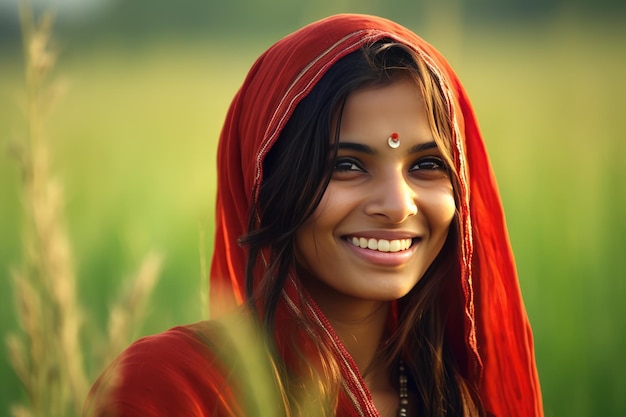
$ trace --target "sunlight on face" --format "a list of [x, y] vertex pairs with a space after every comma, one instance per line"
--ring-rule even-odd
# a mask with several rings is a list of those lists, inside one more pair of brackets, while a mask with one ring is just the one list
[[[304, 284], [322, 309], [341, 303], [365, 301], [387, 301], [397, 299], [405, 295], [415, 286], [442, 248], [455, 212], [453, 189], [441, 153], [434, 142], [421, 92], [412, 79], [401, 78], [386, 86], [359, 90], [351, 94], [346, 101], [340, 132], [339, 151], [332, 178], [319, 206], [298, 232], [296, 238], [297, 256], [302, 272]], [[397, 133], [399, 141], [397, 149], [389, 146], [388, 139], [392, 133]]]

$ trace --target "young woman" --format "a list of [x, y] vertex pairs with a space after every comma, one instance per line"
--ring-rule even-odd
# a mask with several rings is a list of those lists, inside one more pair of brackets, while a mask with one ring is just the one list
[[[442, 56], [415, 34], [392, 22], [371, 16], [339, 15], [313, 23], [279, 41], [257, 60], [232, 104], [221, 135], [218, 154], [217, 223], [211, 279], [213, 321], [177, 328], [136, 342], [116, 360], [95, 385], [86, 410], [101, 416], [251, 416], [543, 416], [531, 334], [521, 298], [497, 188], [469, 100], [459, 81]], [[241, 320], [225, 306], [240, 305]], [[252, 321], [252, 333], [238, 332]]]

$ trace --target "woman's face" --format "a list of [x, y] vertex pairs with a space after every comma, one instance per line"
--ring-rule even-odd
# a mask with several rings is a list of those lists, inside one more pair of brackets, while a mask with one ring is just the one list
[[[440, 152], [434, 142], [421, 92], [413, 80], [406, 76], [386, 86], [359, 90], [348, 96], [341, 124], [338, 156], [330, 182], [317, 209], [296, 234], [296, 254], [305, 285], [319, 304], [332, 300], [347, 300], [390, 301], [404, 296], [415, 286], [442, 248], [455, 212], [453, 189]], [[393, 148], [388, 144], [388, 137], [397, 132], [400, 146]]]

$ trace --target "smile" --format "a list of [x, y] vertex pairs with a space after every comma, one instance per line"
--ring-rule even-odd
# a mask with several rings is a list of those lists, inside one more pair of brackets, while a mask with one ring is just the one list
[[364, 249], [368, 249], [381, 252], [398, 252], [407, 250], [411, 247], [413, 240], [409, 238], [407, 239], [396, 239], [392, 240], [357, 237], [349, 237], [347, 240], [353, 245]]

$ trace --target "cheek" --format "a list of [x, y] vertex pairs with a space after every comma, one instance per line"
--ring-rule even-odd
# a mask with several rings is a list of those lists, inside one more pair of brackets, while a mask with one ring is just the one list
[[424, 208], [424, 215], [426, 216], [430, 231], [430, 235], [432, 246], [430, 256], [430, 263], [434, 262], [436, 257], [442, 250], [449, 235], [449, 230], [456, 214], [456, 203], [450, 186], [450, 191], [444, 190], [433, 195], [429, 205]]
[[296, 260], [302, 265], [311, 264], [315, 258], [323, 257], [328, 255], [328, 251], [332, 252], [337, 237], [335, 233], [337, 229], [347, 217], [354, 213], [355, 209], [358, 205], [358, 196], [344, 190], [339, 190], [330, 184], [318, 206], [312, 214], [299, 229], [296, 233], [296, 248], [295, 246]]
[[327, 205], [327, 201], [322, 200], [319, 206], [305, 222], [300, 227], [296, 233], [295, 246], [295, 255], [297, 263], [308, 268], [311, 263], [315, 264], [314, 259], [320, 256], [319, 250], [325, 246], [323, 242], [325, 231], [329, 231], [332, 225], [328, 215]]
[[350, 188], [343, 188], [334, 186], [330, 183], [318, 206], [312, 214], [301, 227], [301, 231], [305, 229], [312, 233], [314, 232], [327, 234], [333, 231], [347, 217], [355, 213], [358, 208], [360, 199], [362, 198], [362, 194]]
[[455, 200], [451, 186], [432, 190], [432, 192], [425, 196], [424, 211], [428, 218], [432, 228], [439, 231], [446, 232], [453, 220], [456, 212], [456, 205]]
[[441, 208], [442, 218], [442, 222], [446, 224], [446, 228], [449, 227], [455, 215], [456, 211], [456, 204], [455, 199], [451, 191], [442, 201]]

